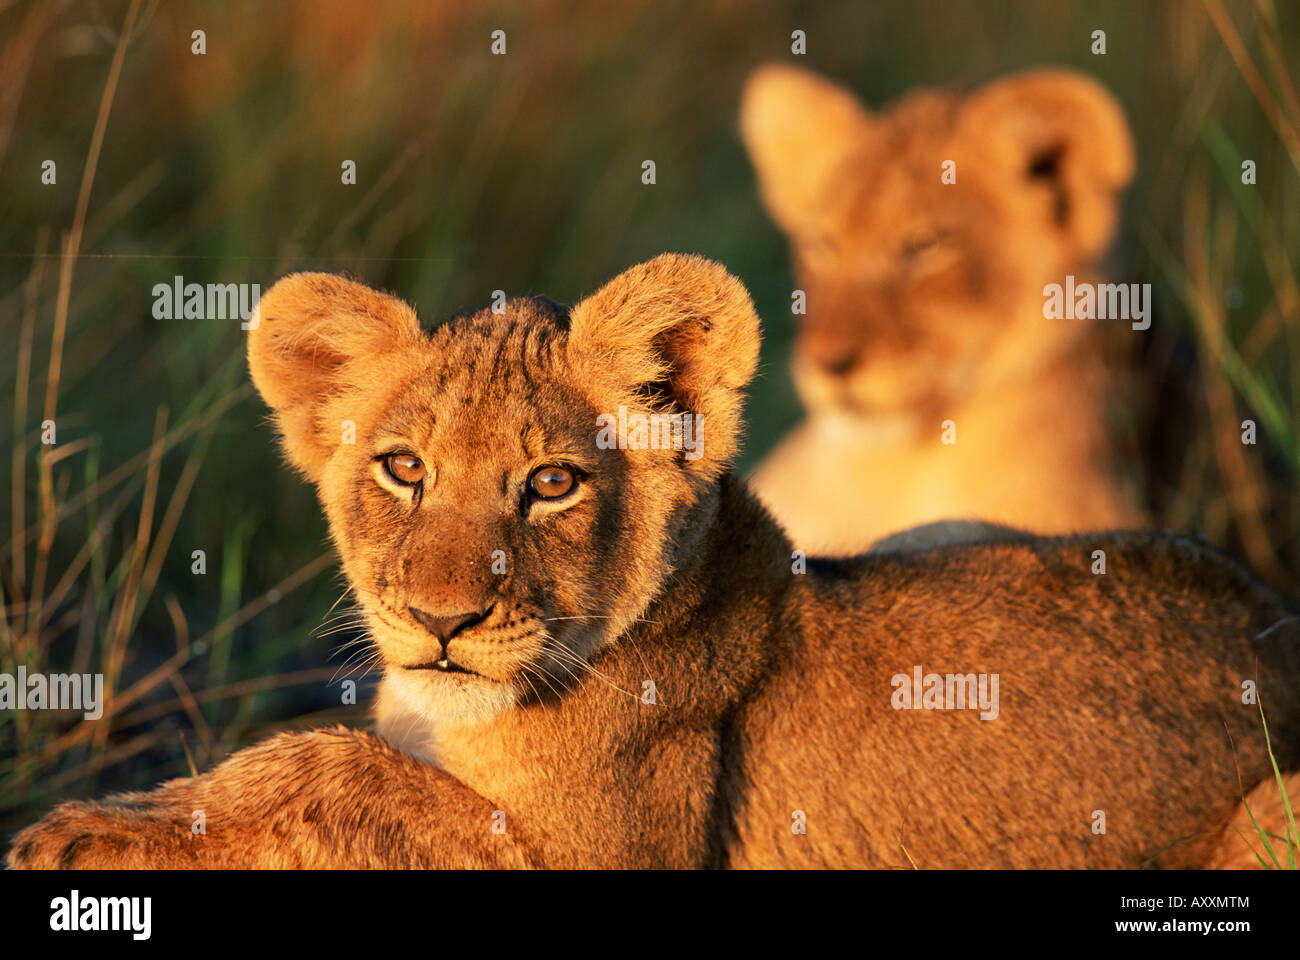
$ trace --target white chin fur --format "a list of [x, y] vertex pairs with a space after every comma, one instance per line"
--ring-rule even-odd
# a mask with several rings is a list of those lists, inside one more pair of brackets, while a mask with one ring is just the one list
[[475, 677], [447, 676], [430, 671], [413, 671], [389, 669], [381, 682], [376, 700], [377, 733], [401, 751], [433, 763], [437, 762], [436, 747], [440, 732], [453, 728], [486, 723], [515, 704], [516, 694], [512, 686]]

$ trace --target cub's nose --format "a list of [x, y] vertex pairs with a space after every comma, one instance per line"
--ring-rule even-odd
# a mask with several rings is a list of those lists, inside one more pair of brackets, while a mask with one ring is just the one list
[[825, 349], [819, 352], [815, 358], [818, 364], [828, 373], [833, 376], [840, 377], [844, 376], [854, 369], [858, 363], [859, 355], [857, 350], [853, 348], [844, 348], [840, 349]]
[[844, 377], [857, 366], [861, 358], [861, 345], [837, 328], [813, 328], [803, 330], [796, 346], [797, 352], [802, 355], [802, 359], [833, 377]]
[[408, 610], [415, 619], [440, 641], [444, 649], [453, 637], [469, 627], [482, 621], [491, 613], [492, 606], [482, 611], [446, 616], [437, 616], [409, 605]]

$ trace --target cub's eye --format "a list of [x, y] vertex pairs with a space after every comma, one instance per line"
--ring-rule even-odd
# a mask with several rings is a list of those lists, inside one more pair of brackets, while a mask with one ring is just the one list
[[412, 455], [399, 453], [388, 455], [382, 460], [386, 471], [396, 482], [409, 486], [414, 486], [421, 483], [426, 473], [425, 466], [419, 458]]
[[914, 236], [903, 247], [902, 255], [904, 260], [913, 260], [938, 246], [942, 238], [937, 232], [925, 232]]
[[904, 261], [913, 262], [923, 259], [936, 264], [945, 263], [947, 257], [958, 252], [958, 238], [952, 228], [937, 227], [919, 230], [910, 236], [900, 251], [900, 256]]
[[573, 490], [577, 482], [573, 472], [568, 469], [557, 466], [545, 466], [535, 471], [531, 476], [529, 482], [529, 487], [539, 498], [551, 500], [561, 498]]

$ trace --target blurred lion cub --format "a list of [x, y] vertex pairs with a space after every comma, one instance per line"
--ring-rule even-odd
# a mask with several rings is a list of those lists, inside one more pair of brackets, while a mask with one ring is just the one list
[[799, 286], [808, 298], [794, 350], [794, 375], [808, 418], [780, 443], [754, 476], [755, 490], [805, 551], [834, 554], [857, 553], [883, 535], [942, 518], [973, 518], [1051, 533], [1125, 526], [1140, 522], [1114, 487], [1099, 406], [1104, 385], [1100, 359], [1086, 341], [1089, 320], [1044, 320], [1044, 285], [1092, 280], [1088, 266], [1106, 250], [1114, 231], [1118, 193], [1133, 176], [1134, 150], [1124, 117], [1114, 99], [1090, 78], [1064, 70], [1035, 70], [999, 79], [965, 97], [930, 91], [913, 92], [885, 113], [871, 114], [845, 89], [803, 70], [771, 64], [753, 74], [742, 97], [741, 126], [767, 208], [790, 238]]

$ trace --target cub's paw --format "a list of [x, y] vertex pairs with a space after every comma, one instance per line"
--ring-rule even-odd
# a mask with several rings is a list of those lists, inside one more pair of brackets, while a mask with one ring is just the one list
[[184, 842], [186, 832], [182, 825], [162, 816], [156, 804], [145, 795], [126, 795], [101, 802], [71, 802], [62, 804], [44, 818], [16, 835], [7, 863], [11, 869], [102, 869], [181, 865], [175, 861], [193, 860], [193, 853]]

